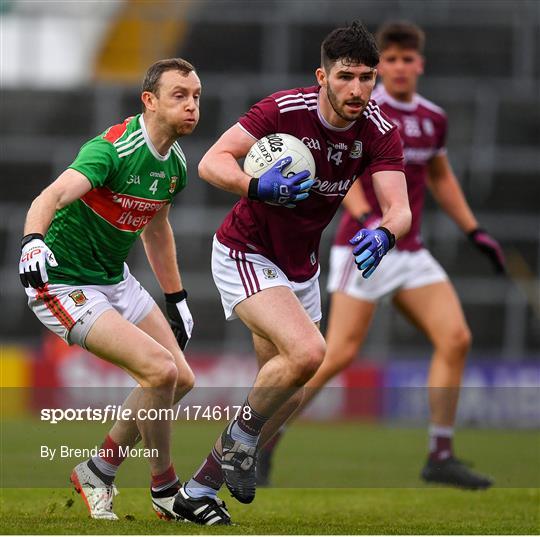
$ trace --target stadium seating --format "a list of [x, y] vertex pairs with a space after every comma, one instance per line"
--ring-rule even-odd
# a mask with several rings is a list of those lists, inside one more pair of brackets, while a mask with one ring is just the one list
[[[540, 108], [538, 98], [540, 83], [540, 59], [537, 39], [539, 20], [535, 2], [497, 3], [485, 14], [481, 2], [459, 3], [441, 0], [433, 7], [404, 10], [405, 3], [394, 1], [364, 1], [357, 11], [327, 7], [305, 13], [296, 6], [286, 11], [283, 3], [221, 2], [219, 13], [196, 6], [186, 14], [187, 31], [176, 52], [194, 62], [204, 83], [201, 122], [194, 136], [181, 142], [190, 163], [190, 184], [175, 204], [173, 219], [183, 275], [196, 321], [194, 349], [244, 348], [248, 340], [244, 330], [222, 320], [221, 305], [211, 280], [209, 263], [211, 235], [236, 198], [213, 188], [197, 178], [196, 163], [217, 136], [257, 99], [275, 90], [310, 83], [318, 60], [320, 39], [335, 25], [359, 16], [372, 29], [389, 14], [421, 23], [427, 32], [427, 65], [421, 91], [446, 109], [450, 120], [449, 152], [468, 198], [481, 221], [507, 248], [520, 253], [536, 276], [540, 273], [538, 240]], [[62, 90], [17, 88], [4, 88], [0, 108], [2, 120], [0, 173], [9, 187], [4, 189], [0, 206], [0, 276], [7, 284], [0, 298], [0, 309], [12, 312], [0, 319], [0, 339], [5, 340], [37, 333], [38, 323], [25, 306], [15, 269], [19, 236], [30, 199], [71, 162], [79, 145], [113, 122], [140, 111], [139, 87], [98, 83], [94, 86]], [[477, 255], [454, 226], [429, 201], [424, 228], [427, 243], [453, 277], [475, 336], [475, 352], [506, 357], [524, 356], [540, 346], [540, 332], [527, 302], [516, 286], [493, 277], [484, 258]], [[376, 323], [366, 350], [374, 354], [427, 353], [427, 343], [389, 309], [379, 314], [381, 321], [397, 328], [389, 333]], [[140, 249], [132, 253], [132, 270], [154, 294], [159, 292]], [[331, 227], [323, 240], [323, 275], [326, 270]], [[525, 323], [517, 336], [510, 318], [519, 314]]]

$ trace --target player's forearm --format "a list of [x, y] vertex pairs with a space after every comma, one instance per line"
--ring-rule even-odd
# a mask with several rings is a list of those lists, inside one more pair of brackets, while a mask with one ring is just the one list
[[412, 217], [408, 202], [406, 205], [400, 204], [391, 205], [386, 211], [383, 211], [383, 215], [381, 221], [380, 226], [389, 230], [398, 239], [404, 236], [410, 229]]
[[408, 198], [406, 181], [405, 176], [402, 172], [396, 171], [381, 171], [373, 174], [373, 184], [378, 203], [382, 211], [381, 226], [387, 228], [398, 239], [404, 236], [410, 229], [412, 217]]
[[460, 186], [454, 175], [449, 173], [437, 178], [430, 178], [428, 183], [433, 196], [442, 209], [453, 219], [463, 232], [468, 233], [478, 227], [478, 223], [467, 202]]
[[247, 196], [251, 177], [243, 172], [235, 158], [230, 153], [222, 152], [208, 152], [199, 163], [198, 172], [201, 178], [214, 186], [226, 191], [242, 196]]
[[45, 234], [51, 223], [56, 211], [59, 210], [85, 195], [92, 187], [90, 181], [81, 173], [73, 169], [67, 169], [52, 183], [46, 188], [41, 193], [33, 202], [28, 212], [24, 229], [24, 234], [35, 233]]
[[27, 214], [24, 229], [24, 235], [27, 235], [31, 233], [38, 233], [45, 235], [51, 223], [57, 208], [58, 200], [56, 195], [49, 189], [45, 189], [41, 194], [34, 199]]
[[177, 262], [176, 249], [174, 237], [171, 226], [168, 221], [157, 229], [145, 229], [142, 235], [143, 244], [150, 265], [161, 288], [164, 293], [174, 293], [183, 289], [183, 286]]

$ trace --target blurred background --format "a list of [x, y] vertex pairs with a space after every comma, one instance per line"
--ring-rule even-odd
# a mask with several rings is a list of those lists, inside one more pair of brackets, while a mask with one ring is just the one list
[[[146, 68], [156, 59], [180, 55], [195, 64], [203, 83], [200, 124], [193, 135], [180, 141], [189, 162], [189, 185], [178, 197], [171, 216], [178, 247], [180, 264], [196, 327], [187, 355], [196, 368], [201, 363], [199, 379], [208, 384], [230, 382], [249, 382], [253, 373], [250, 336], [239, 321], [225, 322], [210, 270], [211, 236], [236, 200], [234, 196], [209, 186], [197, 177], [197, 163], [208, 146], [257, 100], [277, 90], [313, 84], [321, 39], [335, 27], [359, 18], [373, 31], [385, 20], [405, 19], [421, 25], [427, 34], [426, 73], [421, 80], [420, 92], [447, 110], [449, 118], [449, 156], [478, 220], [503, 244], [510, 264], [511, 278], [496, 277], [486, 259], [470, 246], [459, 230], [431, 201], [426, 208], [423, 231], [426, 244], [448, 272], [461, 298], [474, 339], [466, 383], [538, 386], [540, 354], [539, 288], [540, 254], [540, 4], [535, 0], [459, 0], [255, 1], [210, 0], [174, 1], [68, 1], [0, 0], [1, 59], [1, 98], [0, 171], [3, 185], [0, 204], [0, 345], [3, 353], [3, 386], [29, 385], [64, 367], [63, 377], [50, 383], [120, 383], [77, 349], [68, 350], [48, 337], [28, 307], [16, 271], [24, 217], [32, 199], [72, 162], [82, 142], [140, 110], [140, 84]], [[381, 307], [357, 365], [363, 376], [368, 366], [384, 376], [393, 371], [402, 384], [422, 383], [431, 351], [429, 343], [388, 304]], [[129, 259], [131, 270], [155, 297], [162, 296], [139, 244]], [[327, 299], [325, 289], [328, 253], [333, 230], [331, 225], [323, 239], [321, 288], [326, 313]], [[239, 368], [223, 367], [239, 360]], [[335, 382], [349, 383], [347, 375]], [[493, 376], [494, 368], [505, 373]]]

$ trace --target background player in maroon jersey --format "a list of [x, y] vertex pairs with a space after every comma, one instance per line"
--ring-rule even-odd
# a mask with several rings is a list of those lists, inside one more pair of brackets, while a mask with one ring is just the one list
[[[316, 70], [317, 86], [277, 92], [256, 104], [208, 150], [199, 165], [199, 176], [215, 186], [242, 196], [217, 231], [213, 246], [212, 272], [221, 296], [227, 320], [238, 317], [251, 329], [260, 369], [240, 415], [230, 423], [197, 473], [179, 492], [185, 510], [194, 498], [214, 497], [225, 480], [233, 496], [245, 503], [251, 502], [255, 494], [257, 445], [262, 445], [297, 405], [304, 385], [321, 364], [325, 353], [325, 343], [317, 324], [321, 317], [320, 303], [318, 249], [321, 233], [333, 216], [351, 185], [364, 169], [371, 175], [382, 211], [381, 225], [375, 230], [362, 230], [355, 239], [357, 260], [362, 271], [372, 271], [386, 252], [393, 246], [394, 236], [400, 237], [409, 230], [411, 216], [407, 199], [400, 138], [397, 130], [370, 99], [379, 59], [375, 40], [359, 22], [335, 30], [322, 42], [321, 67]], [[243, 172], [237, 161], [246, 155], [255, 140], [275, 132], [285, 132], [303, 140], [311, 149], [316, 165], [316, 177], [309, 181], [307, 172], [288, 178], [282, 175], [291, 159], [284, 158], [257, 180]]]
[[[309, 402], [328, 381], [353, 361], [366, 336], [379, 298], [392, 293], [395, 304], [403, 314], [422, 330], [435, 347], [428, 379], [431, 420], [429, 459], [422, 472], [422, 479], [474, 489], [489, 487], [493, 481], [472, 471], [452, 454], [452, 438], [462, 373], [471, 341], [471, 336], [458, 298], [443, 269], [424, 247], [420, 235], [422, 210], [427, 185], [440, 206], [456, 223], [478, 249], [489, 257], [498, 272], [504, 272], [504, 258], [499, 244], [480, 227], [466, 200], [449, 163], [445, 148], [447, 120], [443, 110], [416, 93], [418, 79], [424, 68], [423, 51], [424, 35], [421, 29], [409, 23], [387, 23], [377, 33], [381, 59], [378, 69], [382, 82], [373, 92], [373, 98], [399, 128], [403, 141], [408, 194], [413, 217], [410, 231], [401, 238], [372, 278], [368, 280], [360, 278], [350, 259], [349, 237], [360, 227], [377, 227], [381, 213], [370, 178], [365, 175], [354, 185], [344, 201], [347, 210], [342, 217], [331, 254], [331, 268], [328, 288], [332, 295], [327, 338], [327, 352], [323, 364], [308, 383], [303, 406]], [[271, 454], [279, 435], [275, 436], [260, 455], [259, 482], [268, 482]]]

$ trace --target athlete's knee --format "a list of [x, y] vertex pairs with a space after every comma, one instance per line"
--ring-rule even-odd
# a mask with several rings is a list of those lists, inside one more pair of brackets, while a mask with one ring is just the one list
[[446, 356], [453, 361], [457, 360], [462, 361], [464, 360], [472, 344], [472, 335], [470, 330], [467, 325], [460, 325], [449, 331], [448, 332], [438, 346], [444, 356]]
[[149, 366], [144, 375], [146, 383], [151, 387], [175, 387], [177, 382], [178, 374], [178, 369], [174, 361], [172, 354], [164, 348], [154, 350], [149, 354], [151, 355], [147, 357]]
[[177, 379], [175, 394], [175, 402], [179, 401], [184, 396], [191, 391], [195, 384], [195, 376], [190, 367], [186, 366], [187, 367], [178, 368]]
[[472, 340], [472, 335], [470, 329], [465, 325], [464, 325], [454, 333], [453, 340], [453, 345], [457, 353], [461, 354], [465, 356], [471, 348]]
[[303, 342], [293, 350], [294, 354], [291, 358], [294, 365], [294, 372], [295, 380], [303, 384], [314, 375], [323, 362], [326, 350], [326, 345], [322, 336], [317, 336]]

